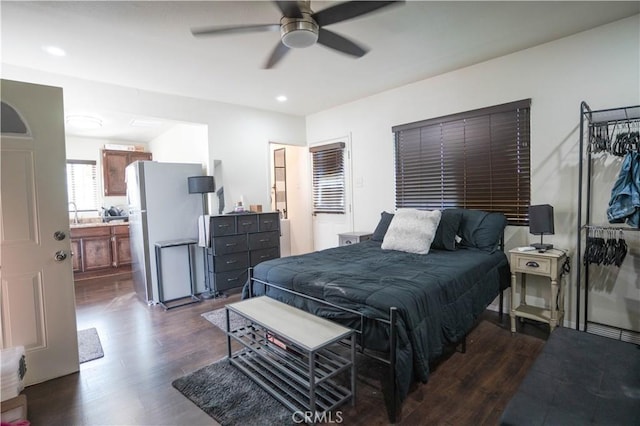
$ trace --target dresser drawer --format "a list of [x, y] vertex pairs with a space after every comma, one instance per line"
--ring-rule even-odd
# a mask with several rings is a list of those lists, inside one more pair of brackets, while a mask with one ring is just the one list
[[272, 231], [277, 231], [280, 229], [279, 226], [280, 221], [279, 220], [279, 213], [270, 213], [266, 214], [259, 215], [259, 232]]
[[213, 254], [217, 256], [227, 254], [245, 251], [247, 251], [248, 247], [247, 236], [243, 234], [239, 235], [227, 236], [213, 238], [212, 242]]
[[233, 288], [242, 287], [246, 282], [248, 278], [248, 269], [239, 269], [231, 271], [213, 274], [213, 279], [215, 283], [215, 287], [217, 291], [222, 291], [227, 290]]
[[246, 214], [248, 215], [236, 215], [236, 230], [238, 234], [243, 233], [249, 233], [258, 231], [258, 216], [256, 215]]
[[210, 218], [210, 234], [212, 237], [228, 235], [232, 235], [236, 234], [236, 221], [234, 216], [215, 216]]
[[279, 247], [273, 247], [271, 248], [256, 250], [250, 252], [250, 263], [251, 267], [253, 267], [260, 263], [271, 259], [275, 259], [280, 257], [280, 252]]
[[279, 247], [279, 240], [280, 236], [278, 231], [273, 231], [269, 232], [264, 232], [252, 234], [249, 235], [249, 250], [264, 249], [264, 248]]
[[551, 267], [552, 259], [537, 256], [515, 255], [512, 258], [512, 271], [538, 275], [549, 276], [551, 275]]
[[244, 269], [248, 268], [248, 254], [249, 253], [245, 252], [231, 254], [212, 257], [214, 261], [210, 262], [212, 269], [215, 273], [224, 272], [236, 269]]

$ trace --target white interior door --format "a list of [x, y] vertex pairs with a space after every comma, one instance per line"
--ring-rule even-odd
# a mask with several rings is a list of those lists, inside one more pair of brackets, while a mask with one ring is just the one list
[[[314, 249], [316, 251], [338, 246], [339, 240], [338, 234], [353, 231], [352, 186], [351, 157], [351, 144], [350, 137], [346, 136], [341, 138], [311, 144], [310, 148], [316, 147], [329, 146], [339, 143], [344, 143], [344, 213], [323, 213], [313, 212], [313, 235]], [[313, 175], [313, 163], [310, 168]], [[311, 154], [309, 162], [312, 163]]]
[[27, 373], [24, 380], [26, 385], [37, 383], [74, 372], [79, 370], [74, 289], [70, 249], [66, 186], [64, 125], [62, 89], [6, 80], [1, 80], [2, 113], [1, 160], [1, 236], [2, 248], [0, 264], [2, 273], [1, 284], [0, 347], [24, 346], [26, 350]]

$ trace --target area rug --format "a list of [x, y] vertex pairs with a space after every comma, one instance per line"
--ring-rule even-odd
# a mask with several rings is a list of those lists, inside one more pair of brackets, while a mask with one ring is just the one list
[[[201, 314], [201, 315], [215, 326], [219, 328], [223, 331], [226, 331], [226, 321], [225, 308], [221, 308], [219, 309]], [[240, 327], [246, 324], [247, 321], [236, 314], [230, 311], [230, 324], [232, 330]]]
[[270, 395], [224, 358], [224, 359], [176, 380], [171, 385], [223, 426], [258, 425], [293, 425], [292, 412]]
[[89, 329], [81, 330], [77, 332], [78, 338], [78, 342], [79, 362], [82, 363], [103, 357], [104, 353], [97, 330], [94, 327]]

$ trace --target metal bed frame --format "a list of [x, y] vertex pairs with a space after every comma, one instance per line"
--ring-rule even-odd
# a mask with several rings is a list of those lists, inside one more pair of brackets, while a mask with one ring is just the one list
[[[285, 292], [350, 313], [360, 318], [360, 325], [359, 329], [355, 329], [356, 335], [358, 336], [357, 343], [361, 354], [370, 358], [375, 359], [389, 366], [388, 376], [390, 388], [389, 402], [387, 408], [389, 421], [396, 424], [401, 408], [401, 403], [396, 395], [397, 391], [396, 378], [396, 346], [397, 342], [396, 329], [398, 311], [397, 307], [390, 307], [389, 312], [389, 320], [381, 318], [366, 318], [389, 326], [389, 349], [388, 358], [384, 358], [375, 354], [373, 350], [365, 348], [363, 335], [364, 327], [365, 315], [360, 312], [334, 304], [325, 300], [289, 289], [276, 284], [270, 283], [264, 281], [253, 277], [253, 268], [249, 268], [248, 273], [248, 280], [249, 284], [248, 289], [249, 297], [254, 297], [253, 287], [254, 283], [265, 285], [265, 296], [267, 291], [267, 287], [276, 289]], [[504, 305], [503, 296], [504, 288], [500, 288], [499, 299], [499, 315], [501, 320], [503, 317], [503, 311]], [[466, 353], [466, 342], [467, 332], [460, 341], [452, 343], [456, 346], [461, 345], [460, 353]], [[504, 252], [504, 235], [501, 236], [499, 248]]]

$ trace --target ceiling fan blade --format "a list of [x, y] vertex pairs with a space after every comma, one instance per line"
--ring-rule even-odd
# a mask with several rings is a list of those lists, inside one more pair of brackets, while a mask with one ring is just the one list
[[344, 3], [338, 4], [327, 8], [312, 14], [313, 19], [317, 22], [319, 26], [324, 26], [355, 18], [362, 15], [370, 13], [379, 9], [385, 7], [395, 4], [400, 4], [405, 2], [403, 1], [350, 1]]
[[318, 43], [341, 52], [357, 57], [362, 57], [369, 51], [344, 37], [328, 30], [320, 28], [319, 32]]
[[231, 26], [204, 27], [192, 28], [191, 31], [193, 35], [197, 37], [202, 36], [211, 36], [232, 34], [236, 34], [257, 32], [280, 31], [280, 24], [259, 24], [257, 25]]
[[297, 1], [273, 1], [278, 7], [285, 17], [292, 18], [302, 18], [302, 14], [299, 6]]
[[276, 46], [264, 67], [265, 69], [269, 69], [275, 66], [285, 55], [290, 49], [280, 41], [277, 46]]

